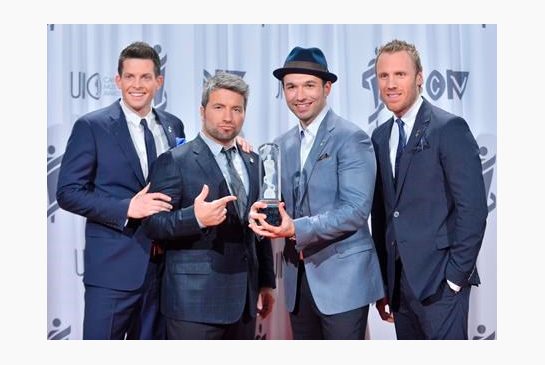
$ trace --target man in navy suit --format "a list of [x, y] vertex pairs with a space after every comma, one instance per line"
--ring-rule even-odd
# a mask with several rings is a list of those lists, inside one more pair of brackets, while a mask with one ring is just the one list
[[377, 160], [377, 179], [372, 214], [372, 232], [380, 256], [387, 297], [377, 302], [377, 308], [382, 319], [394, 323], [398, 339], [468, 339], [467, 328], [470, 288], [481, 283], [475, 266], [485, 231], [487, 214], [486, 197], [478, 146], [465, 120], [434, 106], [420, 96], [423, 79], [422, 66], [418, 52], [414, 46], [403, 41], [393, 40], [379, 49], [375, 66], [381, 99], [394, 116], [374, 131], [372, 138]]
[[294, 339], [363, 339], [365, 334], [369, 304], [383, 297], [383, 286], [377, 254], [368, 226], [368, 219], [371, 208], [375, 181], [375, 157], [369, 136], [356, 125], [336, 115], [327, 105], [327, 98], [337, 77], [328, 70], [325, 57], [320, 49], [295, 47], [288, 56], [282, 68], [276, 69], [273, 73], [282, 83], [287, 106], [300, 121], [297, 125], [275, 140], [281, 150], [281, 188], [284, 201], [279, 208], [282, 220], [280, 226], [269, 225], [265, 220], [266, 215], [257, 213], [257, 209], [266, 207], [265, 203], [257, 202], [251, 211], [251, 226], [257, 234], [271, 238], [285, 238], [283, 267], [286, 304], [289, 311]]
[[147, 176], [153, 162], [157, 155], [176, 145], [176, 138], [184, 138], [184, 129], [181, 120], [171, 114], [150, 107], [155, 95], [163, 84], [163, 77], [160, 72], [160, 60], [156, 51], [146, 43], [136, 41], [121, 52], [118, 63], [117, 87], [121, 90], [122, 98], [105, 108], [86, 114], [76, 121], [67, 145], [60, 170], [57, 193], [57, 200], [61, 208], [86, 217], [84, 265], [85, 305], [83, 331], [83, 339], [163, 339], [165, 335], [165, 324], [159, 310], [159, 287], [162, 268], [161, 248], [144, 235], [140, 225], [141, 219], [158, 212], [171, 210], [170, 198], [164, 194], [148, 192]]
[[[161, 300], [161, 309], [166, 318], [168, 339], [254, 339], [257, 312], [264, 318], [271, 312], [274, 301], [273, 290], [275, 286], [272, 251], [269, 239], [258, 240], [249, 228], [247, 220], [249, 206], [259, 197], [258, 156], [254, 153], [245, 153], [234, 141], [243, 126], [248, 96], [248, 85], [238, 76], [227, 73], [218, 73], [206, 82], [200, 107], [202, 126], [200, 134], [193, 140], [160, 156], [152, 172], [150, 190], [170, 196], [173, 210], [161, 212], [145, 219], [143, 225], [149, 237], [162, 241], [166, 249], [166, 261]], [[262, 307], [258, 309], [258, 297], [261, 297]]]

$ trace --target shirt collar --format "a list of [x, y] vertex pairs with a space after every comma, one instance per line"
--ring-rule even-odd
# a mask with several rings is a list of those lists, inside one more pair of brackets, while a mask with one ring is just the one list
[[[402, 116], [399, 119], [402, 119], [409, 129], [410, 130], [412, 130], [412, 126], [413, 127], [416, 120], [416, 117], [420, 108], [420, 107], [423, 102], [423, 99], [420, 95], [415, 102], [407, 112]], [[399, 118], [394, 115], [393, 116], [394, 120], [395, 120]]]
[[139, 126], [142, 119], [147, 119], [148, 126], [152, 123], [151, 122], [156, 120], [153, 112], [153, 108], [149, 110], [151, 111], [144, 117], [142, 117], [137, 114], [126, 104], [122, 98], [120, 100], [120, 105], [125, 115], [127, 122], [133, 124], [131, 125]]
[[[215, 157], [221, 153], [221, 151], [224, 147], [223, 145], [217, 142], [210, 138], [201, 130], [199, 133], [201, 137], [206, 144], [208, 146], [212, 153]], [[224, 148], [228, 149], [233, 148], [234, 146], [238, 154], [238, 148], [235, 142], [233, 140], [233, 144], [230, 146]]]
[[305, 134], [309, 134], [313, 137], [315, 137], [317, 133], [320, 126], [325, 118], [326, 115], [329, 110], [329, 108], [326, 104], [325, 106], [322, 110], [313, 121], [309, 124], [307, 128], [304, 128], [301, 123], [300, 121], [298, 125], [299, 127], [299, 133], [303, 130]]

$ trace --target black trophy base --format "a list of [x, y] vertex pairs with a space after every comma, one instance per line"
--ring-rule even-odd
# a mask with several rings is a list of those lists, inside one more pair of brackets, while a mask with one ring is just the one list
[[281, 219], [278, 206], [277, 204], [269, 204], [266, 208], [262, 208], [258, 209], [258, 212], [266, 215], [267, 217], [265, 221], [269, 224], [275, 226], [280, 226], [281, 222]]

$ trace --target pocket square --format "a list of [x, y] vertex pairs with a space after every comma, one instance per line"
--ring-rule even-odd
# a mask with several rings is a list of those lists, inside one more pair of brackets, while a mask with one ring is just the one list
[[319, 157], [317, 160], [318, 161], [324, 160], [329, 158], [331, 156], [327, 153], [325, 153], [320, 156]]
[[425, 134], [422, 134], [422, 135], [416, 146], [414, 148], [414, 152], [420, 152], [425, 150], [426, 149], [430, 148], [430, 146], [427, 139]]
[[185, 138], [176, 137], [175, 139], [176, 143], [176, 146], [178, 146], [183, 144], [187, 141], [186, 140]]

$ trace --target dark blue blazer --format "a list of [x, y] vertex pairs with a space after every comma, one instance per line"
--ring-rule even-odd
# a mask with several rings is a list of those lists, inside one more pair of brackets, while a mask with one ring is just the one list
[[[166, 247], [165, 273], [162, 286], [161, 308], [164, 315], [173, 319], [197, 322], [221, 324], [233, 323], [240, 319], [247, 300], [251, 315], [255, 317], [259, 289], [265, 287], [275, 288], [272, 251], [270, 241], [265, 239], [258, 242], [246, 219], [240, 222], [233, 201], [227, 204], [227, 219], [220, 225], [200, 230], [194, 212], [194, 200], [206, 183], [210, 187], [206, 202], [230, 195], [225, 179], [214, 157], [203, 139], [199, 137], [160, 156], [154, 165], [150, 180], [151, 184], [150, 191], [164, 193], [172, 197], [173, 211], [161, 212], [145, 219], [142, 224], [149, 237], [161, 241]], [[244, 217], [248, 216], [249, 207], [258, 199], [259, 188], [258, 167], [258, 156], [254, 153], [249, 154], [240, 152], [248, 173], [250, 185], [247, 207]]]
[[407, 279], [415, 295], [422, 301], [436, 293], [440, 286], [447, 279], [460, 286], [476, 285], [480, 283], [476, 268], [476, 262], [486, 227], [487, 210], [486, 195], [478, 146], [465, 120], [436, 107], [424, 100], [417, 114], [416, 121], [400, 162], [397, 190], [394, 186], [389, 152], [389, 141], [393, 118], [377, 128], [372, 136], [377, 162], [377, 178], [372, 213], [372, 232], [379, 254], [383, 276], [390, 300], [393, 294], [395, 253], [393, 242], [397, 241], [399, 253]]
[[[57, 200], [60, 208], [87, 218], [85, 233], [86, 243], [84, 255], [84, 283], [119, 290], [133, 290], [139, 288], [143, 283], [149, 260], [151, 241], [145, 236], [140, 228], [140, 220], [130, 219], [127, 223], [127, 214], [130, 201], [134, 195], [144, 188], [146, 184], [137, 154], [129, 132], [126, 120], [118, 100], [110, 106], [84, 115], [75, 122], [65, 152], [60, 169], [57, 191]], [[170, 146], [175, 147], [175, 137], [184, 137], [184, 129], [181, 120], [169, 113], [154, 109], [157, 120], [163, 127]]]

